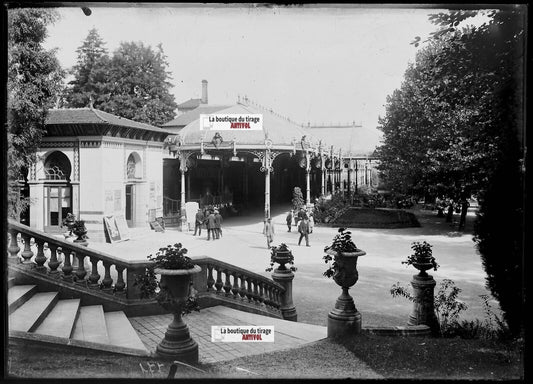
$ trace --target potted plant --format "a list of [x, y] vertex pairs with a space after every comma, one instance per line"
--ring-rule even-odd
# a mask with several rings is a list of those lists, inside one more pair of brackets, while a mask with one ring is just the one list
[[[141, 293], [145, 295], [155, 294], [156, 299], [160, 305], [173, 313], [174, 317], [165, 334], [164, 338], [158, 345], [156, 351], [160, 356], [194, 363], [198, 363], [198, 344], [191, 338], [187, 325], [183, 322], [182, 314], [188, 313], [193, 309], [197, 310], [198, 306], [194, 297], [190, 295], [191, 289], [191, 275], [200, 272], [201, 268], [197, 265], [186, 255], [188, 251], [180, 242], [160, 249], [155, 256], [149, 255], [148, 259], [153, 262], [153, 266], [149, 267], [145, 275], [138, 278], [136, 283], [141, 283]], [[156, 274], [162, 275], [160, 281], [156, 282]]]
[[68, 231], [64, 234], [65, 238], [72, 236], [72, 227], [75, 221], [76, 221], [76, 217], [74, 214], [70, 213], [68, 213], [66, 217], [63, 219], [61, 227], [66, 227]]
[[414, 253], [408, 256], [406, 261], [402, 261], [402, 264], [413, 265], [416, 269], [420, 271], [418, 275], [424, 277], [428, 276], [426, 271], [430, 269], [437, 270], [439, 266], [436, 261], [432, 254], [431, 245], [425, 241], [421, 242], [413, 242], [411, 246], [414, 251]]
[[[294, 257], [292, 253], [285, 243], [281, 243], [278, 247], [271, 247], [271, 254], [270, 267], [264, 270], [268, 272], [272, 271], [274, 267], [274, 263], [281, 264], [276, 270], [285, 270], [289, 269], [294, 272], [298, 269], [294, 265]], [[284, 264], [289, 264], [291, 265], [288, 269]]]
[[71, 233], [73, 233], [77, 237], [74, 241], [74, 242], [85, 246], [89, 243], [85, 240], [89, 238], [86, 234], [87, 234], [87, 229], [85, 225], [85, 221], [83, 220], [74, 220], [70, 227]]
[[343, 228], [339, 228], [338, 233], [334, 238], [332, 244], [324, 248], [326, 255], [322, 257], [329, 266], [323, 275], [327, 277], [333, 277], [334, 281], [342, 288], [342, 293], [337, 299], [334, 309], [328, 315], [328, 337], [333, 338], [349, 334], [357, 334], [361, 332], [361, 315], [356, 309], [353, 298], [349, 295], [348, 290], [357, 282], [358, 278], [357, 263], [358, 257], [366, 254], [365, 252], [357, 248], [351, 237], [351, 232]]
[[346, 230], [346, 228], [339, 228], [338, 233], [334, 238], [332, 244], [324, 248], [324, 252], [327, 254], [322, 257], [328, 265], [328, 269], [322, 274], [328, 278], [333, 277], [337, 284], [342, 287], [346, 286], [350, 287], [356, 283], [358, 276], [356, 268], [357, 258], [366, 254], [365, 252], [357, 248], [351, 237], [351, 232]]

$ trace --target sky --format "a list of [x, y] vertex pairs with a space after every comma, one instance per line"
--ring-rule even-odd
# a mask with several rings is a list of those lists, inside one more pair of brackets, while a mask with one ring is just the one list
[[57, 48], [57, 56], [63, 68], [69, 68], [76, 64], [76, 50], [87, 36], [90, 29], [96, 28], [110, 54], [124, 41], [141, 42], [154, 48], [161, 43], [168, 60], [176, 103], [201, 97], [201, 80], [207, 80], [209, 104], [234, 104], [240, 94], [300, 124], [345, 124], [355, 122], [369, 128], [378, 127], [378, 117], [385, 114], [386, 97], [400, 86], [409, 62], [413, 62], [418, 49], [409, 43], [418, 35], [423, 39], [438, 28], [428, 21], [428, 15], [442, 10], [437, 8], [379, 7], [370, 5], [350, 6], [281, 7], [223, 6], [205, 5], [175, 6], [146, 4], [139, 6], [127, 5], [110, 7], [104, 3], [91, 7], [92, 15], [86, 16], [79, 7], [58, 8], [61, 19], [48, 28], [49, 35], [44, 45], [48, 49]]

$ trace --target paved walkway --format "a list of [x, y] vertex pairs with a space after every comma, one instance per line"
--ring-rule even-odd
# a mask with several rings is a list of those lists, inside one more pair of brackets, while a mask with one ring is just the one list
[[[194, 312], [184, 317], [192, 337], [199, 344], [199, 360], [203, 363], [212, 363], [230, 360], [241, 357], [296, 348], [315, 341], [326, 338], [327, 334], [326, 327], [287, 321], [240, 311], [222, 306], [203, 309], [199, 312]], [[211, 326], [274, 326], [274, 342], [211, 342]], [[172, 315], [147, 316], [130, 318], [130, 321], [146, 346], [150, 351], [154, 351], [158, 343], [163, 339], [165, 331], [172, 320]]]

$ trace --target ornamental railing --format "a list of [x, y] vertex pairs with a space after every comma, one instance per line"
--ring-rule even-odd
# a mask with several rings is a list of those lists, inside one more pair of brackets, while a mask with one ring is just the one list
[[180, 212], [180, 200], [171, 199], [171, 198], [164, 196], [163, 199], [163, 215], [165, 216], [169, 216], [173, 215], [181, 213]]
[[[17, 265], [53, 279], [57, 279], [67, 283], [71, 283], [77, 287], [99, 290], [102, 294], [116, 296], [127, 299], [140, 299], [140, 289], [134, 285], [136, 275], [144, 274], [145, 268], [152, 263], [148, 261], [129, 261], [120, 259], [114, 256], [79, 245], [73, 242], [67, 241], [19, 223], [10, 219], [8, 223], [8, 265]], [[90, 262], [90, 268], [86, 267]]]
[[233, 265], [208, 257], [194, 258], [194, 263], [199, 265], [203, 271], [193, 276], [193, 283], [199, 298], [206, 302], [212, 301], [210, 305], [222, 304], [248, 311], [267, 314], [277, 317], [281, 317], [281, 308], [282, 298], [286, 290], [282, 285], [266, 277]]

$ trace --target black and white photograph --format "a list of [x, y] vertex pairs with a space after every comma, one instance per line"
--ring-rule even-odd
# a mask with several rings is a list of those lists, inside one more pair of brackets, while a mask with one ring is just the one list
[[416, 4], [124, 3], [10, 2], [3, 2], [4, 124], [4, 375], [6, 381], [25, 379], [258, 380], [262, 379], [524, 381], [525, 328], [526, 82], [528, 8], [526, 4]]

